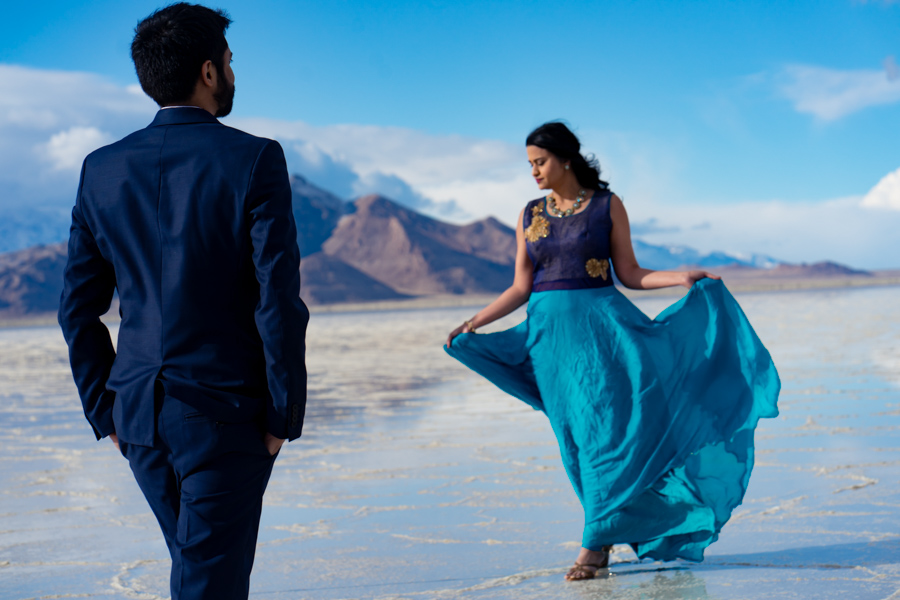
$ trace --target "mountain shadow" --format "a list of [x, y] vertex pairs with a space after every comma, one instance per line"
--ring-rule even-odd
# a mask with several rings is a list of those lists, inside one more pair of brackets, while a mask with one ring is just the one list
[[302, 258], [300, 270], [301, 276], [301, 298], [309, 305], [388, 300], [397, 300], [409, 298], [409, 296], [398, 292], [338, 259], [325, 255], [321, 251]]

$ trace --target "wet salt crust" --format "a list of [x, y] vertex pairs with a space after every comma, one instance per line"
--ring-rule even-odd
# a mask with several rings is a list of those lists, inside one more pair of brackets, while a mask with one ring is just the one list
[[[559, 598], [825, 598], [883, 599], [900, 597], [900, 287], [872, 289], [737, 295], [739, 301], [776, 361], [783, 380], [779, 419], [762, 421], [757, 432], [757, 463], [747, 496], [701, 564], [638, 562], [628, 547], [617, 547], [607, 576], [590, 582], [563, 583], [562, 576], [578, 549], [583, 518], [546, 419], [446, 357], [440, 347], [446, 332], [471, 314], [472, 308], [314, 315], [309, 332], [310, 406], [304, 437], [282, 449], [266, 498], [250, 598], [292, 599]], [[70, 378], [63, 339], [55, 328], [0, 329], [0, 598], [167, 598], [168, 560], [163, 540], [126, 464], [108, 441], [94, 442]], [[654, 316], [672, 299], [646, 298], [637, 301], [641, 309]], [[493, 328], [506, 328], [523, 317], [519, 312]]]

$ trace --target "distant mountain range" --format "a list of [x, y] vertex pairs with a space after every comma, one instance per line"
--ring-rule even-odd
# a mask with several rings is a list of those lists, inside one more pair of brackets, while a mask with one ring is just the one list
[[707, 268], [736, 265], [765, 269], [770, 269], [784, 262], [761, 254], [753, 254], [749, 256], [742, 256], [722, 252], [702, 253], [690, 247], [673, 245], [669, 246], [649, 244], [638, 239], [632, 239], [636, 257], [641, 265], [656, 270], [663, 270], [676, 269], [688, 265]]
[[[310, 304], [396, 300], [418, 296], [500, 293], [512, 282], [516, 247], [515, 231], [491, 217], [465, 225], [450, 224], [425, 216], [378, 195], [365, 196], [352, 202], [345, 201], [297, 176], [291, 177], [294, 215], [301, 252], [302, 297]], [[58, 224], [24, 229], [18, 240], [32, 235], [44, 241], [40, 245], [0, 254], [0, 318], [16, 318], [56, 310], [62, 285], [62, 272], [66, 259], [65, 242], [47, 243], [45, 238], [56, 232], [54, 241], [63, 238]], [[635, 253], [642, 266], [655, 269], [672, 269], [688, 266], [755, 272], [761, 268], [778, 277], [857, 275], [868, 274], [829, 262], [812, 265], [789, 265], [763, 255], [743, 257], [718, 252], [703, 254], [684, 246], [655, 246], [635, 239]]]

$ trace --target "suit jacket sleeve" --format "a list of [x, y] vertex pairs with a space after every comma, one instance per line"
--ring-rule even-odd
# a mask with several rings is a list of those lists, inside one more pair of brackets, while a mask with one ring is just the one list
[[310, 313], [300, 298], [300, 254], [296, 239], [297, 233], [292, 211], [292, 197], [285, 159], [281, 146], [276, 141], [269, 141], [260, 153], [252, 172], [248, 197], [250, 212], [250, 231], [253, 250], [253, 260], [261, 294], [255, 313], [255, 322], [263, 343], [268, 383], [267, 431], [276, 437], [292, 440], [300, 436], [306, 407], [307, 379], [305, 360], [305, 334]]
[[84, 166], [74, 208], [68, 246], [68, 258], [64, 273], [64, 287], [61, 297], [58, 319], [68, 346], [71, 367], [85, 413], [98, 439], [115, 432], [112, 416], [115, 394], [105, 388], [115, 356], [109, 332], [99, 318], [109, 310], [116, 284], [113, 267], [101, 254], [94, 237], [85, 221], [83, 200]]

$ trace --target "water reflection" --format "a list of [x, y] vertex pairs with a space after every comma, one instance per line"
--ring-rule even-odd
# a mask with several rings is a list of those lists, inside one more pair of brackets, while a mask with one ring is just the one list
[[[757, 436], [757, 464], [747, 497], [701, 565], [638, 562], [621, 546], [605, 579], [567, 584], [561, 580], [578, 549], [582, 512], [562, 469], [552, 432], [542, 415], [505, 396], [445, 356], [440, 346], [447, 332], [473, 309], [313, 315], [309, 337], [310, 417], [302, 438], [282, 450], [267, 495], [253, 584], [254, 598], [586, 598], [767, 598], [794, 597], [884, 599], [900, 587], [900, 514], [897, 510], [900, 414], [900, 305], [895, 288], [830, 293], [760, 294], [738, 298], [779, 365], [785, 383], [781, 418], [764, 422]], [[107, 442], [94, 442], [71, 383], [64, 344], [56, 328], [0, 331], [0, 532], [0, 575], [11, 598], [72, 594], [165, 597], [166, 550], [126, 465]], [[670, 300], [653, 298], [639, 301], [646, 313], [658, 313]], [[495, 326], [504, 328], [520, 320], [521, 313]]]
[[[659, 600], [705, 600], [712, 597], [707, 594], [705, 580], [686, 568], [658, 569], [651, 574], [644, 572], [632, 572], [617, 574], [616, 580], [619, 584], [619, 590], [610, 590], [616, 598], [635, 598]], [[632, 580], [638, 574], [642, 577], [635, 587]], [[597, 595], [583, 595], [582, 598], [597, 599]]]

